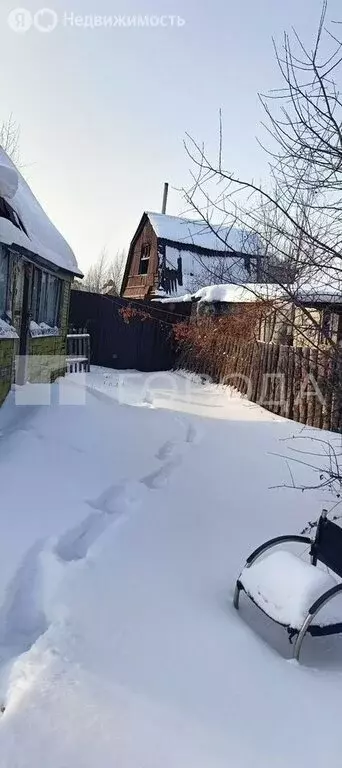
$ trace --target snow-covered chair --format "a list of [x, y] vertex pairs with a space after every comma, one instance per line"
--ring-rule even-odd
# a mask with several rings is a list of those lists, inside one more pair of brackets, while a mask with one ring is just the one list
[[[293, 655], [298, 661], [304, 637], [308, 633], [314, 636], [342, 633], [342, 611], [334, 611], [331, 602], [336, 595], [342, 592], [342, 530], [339, 526], [327, 519], [327, 512], [324, 510], [319, 520], [315, 539], [298, 535], [286, 535], [271, 539], [260, 546], [247, 558], [246, 564], [237, 581], [234, 596], [234, 607], [239, 609], [239, 598], [242, 590], [270, 618], [288, 629], [290, 641], [296, 636]], [[311, 563], [286, 550], [276, 550], [262, 558], [266, 552], [274, 547], [294, 541], [310, 547]], [[318, 563], [323, 564], [326, 568], [319, 567]]]

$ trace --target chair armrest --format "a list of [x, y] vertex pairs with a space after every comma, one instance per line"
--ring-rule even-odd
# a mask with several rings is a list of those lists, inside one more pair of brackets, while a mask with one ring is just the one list
[[250, 566], [259, 556], [269, 549], [279, 544], [290, 542], [295, 542], [307, 544], [311, 545], [313, 543], [311, 538], [305, 536], [297, 535], [283, 535], [269, 540], [260, 546], [252, 552], [249, 556], [246, 561], [246, 567]]
[[327, 591], [313, 603], [309, 610], [309, 616], [315, 616], [322, 607], [334, 597], [338, 593], [342, 592], [342, 584], [338, 584]]

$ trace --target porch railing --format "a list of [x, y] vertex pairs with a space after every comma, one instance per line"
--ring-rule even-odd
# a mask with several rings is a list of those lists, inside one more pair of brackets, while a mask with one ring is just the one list
[[73, 331], [67, 335], [67, 355], [66, 364], [68, 373], [85, 372], [90, 372], [90, 334], [85, 331], [79, 330], [81, 331]]

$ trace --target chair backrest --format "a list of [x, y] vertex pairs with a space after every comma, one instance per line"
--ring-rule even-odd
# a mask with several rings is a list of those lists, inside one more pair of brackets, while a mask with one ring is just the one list
[[330, 569], [342, 578], [342, 528], [326, 518], [326, 513], [323, 513], [319, 520], [317, 530], [316, 537], [312, 547], [312, 553], [314, 562], [318, 560], [326, 565]]

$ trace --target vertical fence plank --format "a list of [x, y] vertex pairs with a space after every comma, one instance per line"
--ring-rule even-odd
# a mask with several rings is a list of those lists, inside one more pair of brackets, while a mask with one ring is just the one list
[[338, 419], [336, 429], [337, 432], [342, 432], [342, 353], [340, 348], [337, 353], [337, 363], [336, 388], [338, 404]]
[[307, 410], [308, 396], [307, 398], [308, 384], [307, 386], [309, 372], [310, 362], [310, 348], [305, 346], [302, 350], [301, 371], [301, 387], [299, 405], [299, 421], [303, 424], [307, 424]]
[[326, 388], [325, 375], [326, 353], [324, 350], [318, 350], [317, 363], [316, 393], [315, 399], [314, 426], [321, 429], [323, 422], [323, 415], [325, 407], [325, 392]]
[[279, 372], [278, 368], [279, 364], [280, 348], [278, 344], [275, 344], [274, 347], [272, 361], [272, 372], [273, 376], [272, 383], [272, 411], [277, 414], [280, 413], [280, 391]]
[[[314, 387], [311, 382], [307, 387], [307, 425], [314, 426], [315, 416], [315, 405], [316, 395]], [[310, 348], [309, 367], [309, 373], [311, 381], [316, 382], [317, 376], [317, 349], [313, 348]]]
[[264, 384], [263, 391], [264, 391], [262, 403], [263, 407], [268, 407], [270, 403], [272, 396], [272, 380], [269, 375], [272, 371], [273, 349], [273, 344], [266, 344], [266, 354], [264, 374]]
[[258, 386], [258, 398], [257, 402], [262, 406], [266, 398], [266, 387], [267, 383], [266, 374], [267, 368], [268, 348], [268, 344], [262, 344], [261, 357], [260, 376]]
[[341, 420], [341, 387], [342, 383], [341, 368], [341, 353], [339, 350], [335, 356], [333, 361], [332, 390], [332, 399], [331, 422], [331, 429], [334, 431], [339, 431]]
[[250, 377], [250, 397], [251, 401], [256, 402], [257, 397], [258, 375], [259, 370], [260, 366], [260, 345], [258, 342], [254, 342], [252, 352], [251, 368]]
[[255, 403], [259, 403], [261, 391], [261, 383], [263, 379], [263, 359], [264, 355], [265, 347], [264, 343], [258, 342], [258, 349], [259, 353], [258, 358], [258, 366], [256, 374], [256, 382]]
[[282, 344], [279, 349], [278, 367], [279, 383], [279, 399], [280, 403], [278, 413], [285, 418], [286, 414], [287, 393], [288, 385], [288, 347]]
[[334, 353], [332, 350], [328, 350], [325, 354], [325, 370], [324, 374], [325, 378], [325, 401], [323, 409], [322, 420], [322, 429], [329, 430], [331, 426], [332, 396], [333, 376], [333, 359]]
[[302, 381], [301, 377], [302, 373], [302, 348], [296, 347], [294, 350], [294, 362], [293, 385], [293, 418], [295, 421], [299, 421], [299, 405]]
[[285, 416], [290, 419], [294, 418], [293, 410], [294, 398], [294, 348], [289, 346], [288, 355], [287, 382], [286, 395]]
[[243, 393], [246, 395], [248, 392], [250, 385], [250, 381], [252, 369], [253, 349], [254, 344], [250, 341], [247, 345], [245, 362], [244, 371], [244, 382]]

